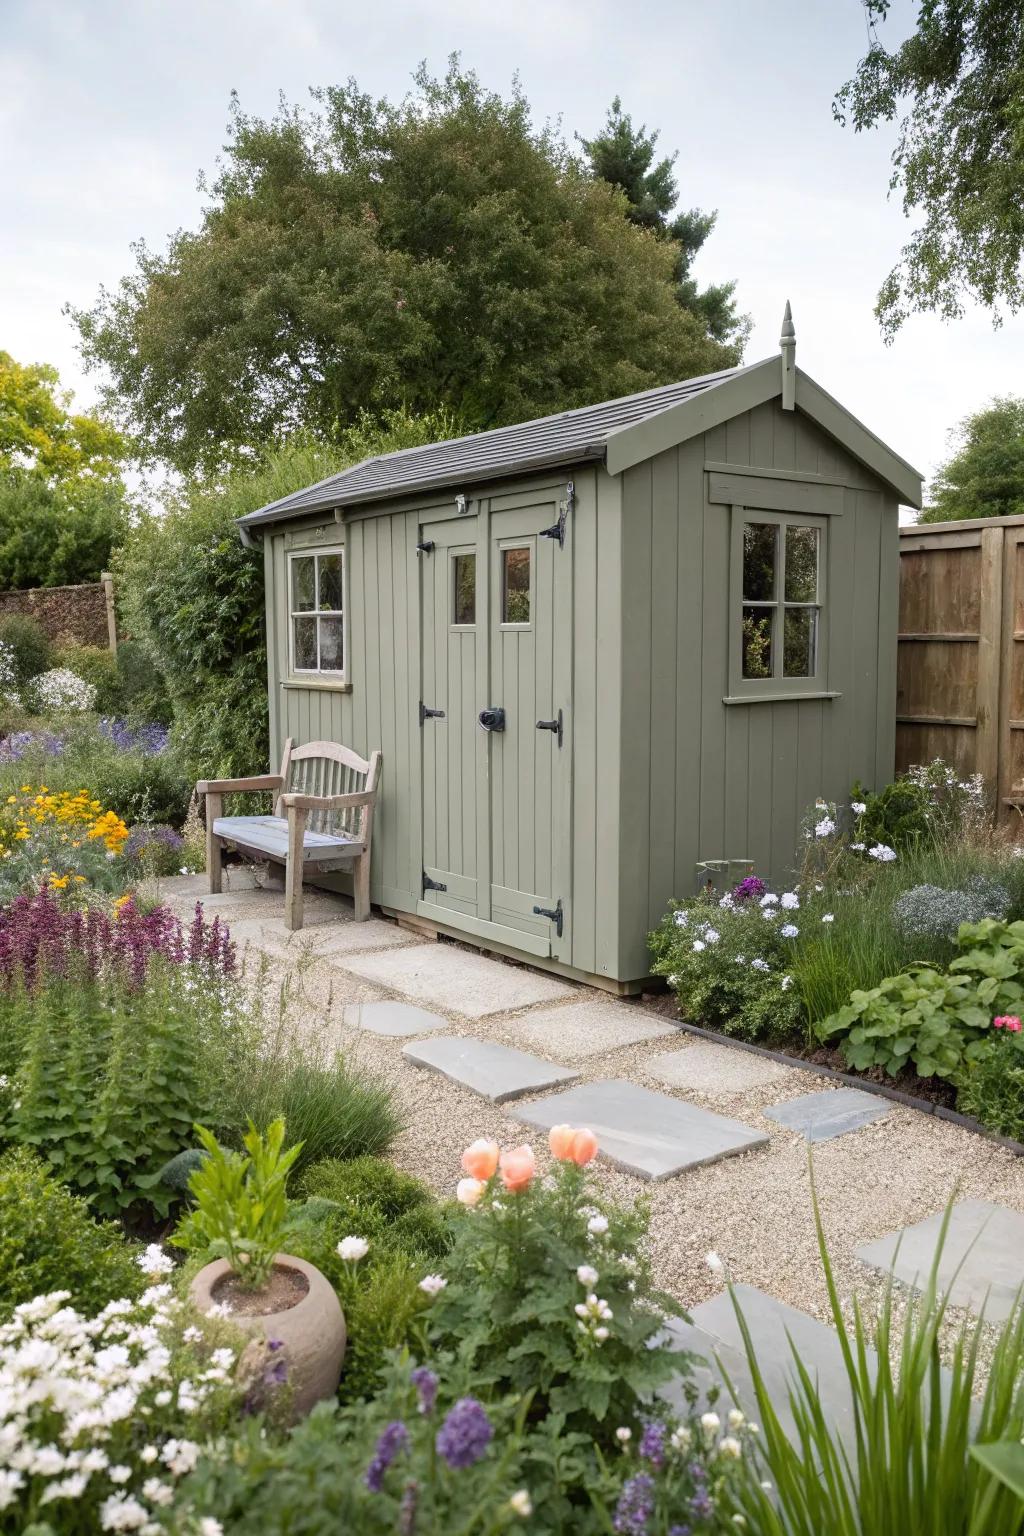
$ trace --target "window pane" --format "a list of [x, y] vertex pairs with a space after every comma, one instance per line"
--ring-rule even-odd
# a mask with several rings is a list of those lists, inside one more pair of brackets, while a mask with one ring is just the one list
[[789, 602], [815, 602], [817, 598], [819, 531], [816, 527], [796, 526], [791, 525], [786, 527], [785, 560], [785, 599]]
[[343, 650], [343, 620], [339, 617], [326, 617], [319, 620], [320, 632], [320, 670], [342, 672], [344, 659]]
[[319, 598], [318, 607], [322, 610], [331, 610], [340, 611], [343, 606], [342, 557], [340, 553], [321, 555], [318, 561], [319, 583]]
[[454, 575], [454, 606], [453, 623], [457, 625], [473, 625], [475, 621], [475, 554], [456, 554], [453, 559]]
[[743, 599], [758, 601], [772, 601], [775, 597], [775, 575], [777, 560], [778, 526], [773, 524], [746, 523], [743, 530]]
[[293, 619], [294, 635], [294, 664], [297, 670], [315, 670], [317, 666], [317, 621], [314, 617]]
[[526, 548], [503, 550], [502, 613], [501, 622], [511, 624], [528, 624], [530, 620], [530, 550]]
[[742, 623], [742, 676], [746, 679], [763, 679], [772, 677], [772, 633], [774, 618], [774, 610], [744, 607]]
[[817, 608], [794, 608], [785, 610], [784, 621], [783, 672], [785, 677], [809, 677], [814, 675], [816, 668], [816, 653], [818, 614]]
[[310, 610], [314, 608], [314, 556], [293, 558], [291, 562], [292, 582], [292, 606], [294, 610]]

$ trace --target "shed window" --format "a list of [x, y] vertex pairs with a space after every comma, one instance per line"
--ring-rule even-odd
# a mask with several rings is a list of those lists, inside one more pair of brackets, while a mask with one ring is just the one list
[[745, 686], [747, 692], [769, 691], [805, 687], [823, 672], [821, 613], [822, 615], [825, 523], [738, 508], [739, 528], [733, 551], [739, 570], [734, 592], [738, 600], [734, 623], [738, 632], [738, 667], [732, 681]]
[[289, 587], [292, 671], [298, 673], [324, 673], [336, 676], [344, 673], [344, 555], [342, 549], [290, 554], [289, 559]]

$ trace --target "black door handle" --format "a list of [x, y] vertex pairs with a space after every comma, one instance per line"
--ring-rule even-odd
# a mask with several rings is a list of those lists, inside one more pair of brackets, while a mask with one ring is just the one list
[[559, 749], [563, 744], [563, 711], [559, 709], [556, 718], [551, 720], [537, 720], [535, 729], [550, 731], [556, 735]]
[[503, 732], [505, 728], [505, 710], [501, 707], [491, 707], [481, 711], [478, 717], [479, 723], [484, 730], [491, 732]]

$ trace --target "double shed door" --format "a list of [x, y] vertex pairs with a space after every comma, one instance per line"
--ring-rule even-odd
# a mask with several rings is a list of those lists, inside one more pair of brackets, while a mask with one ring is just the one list
[[[570, 958], [571, 709], [571, 609], [570, 502], [563, 487], [534, 495], [508, 496], [473, 504], [475, 511], [420, 526], [423, 885], [420, 914], [542, 957]], [[562, 540], [544, 533], [562, 526]]]

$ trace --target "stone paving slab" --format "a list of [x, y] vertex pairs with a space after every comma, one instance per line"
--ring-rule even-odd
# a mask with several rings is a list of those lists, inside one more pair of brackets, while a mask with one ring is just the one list
[[786, 1076], [790, 1070], [781, 1064], [749, 1052], [698, 1039], [683, 1049], [658, 1055], [647, 1061], [645, 1069], [649, 1075], [670, 1086], [691, 1091], [712, 1098], [725, 1098], [767, 1085]]
[[517, 1035], [526, 1044], [544, 1051], [557, 1059], [573, 1061], [659, 1037], [678, 1034], [675, 1026], [630, 1004], [599, 998], [587, 998], [582, 1001], [562, 1007], [532, 1013], [517, 1025]]
[[808, 1142], [817, 1143], [857, 1130], [887, 1115], [891, 1107], [889, 1102], [877, 1096], [849, 1087], [841, 1087], [835, 1090], [825, 1090], [784, 1101], [764, 1111], [767, 1116], [787, 1128], [802, 1134]]
[[262, 924], [264, 938], [279, 949], [294, 952], [307, 948], [318, 956], [327, 959], [337, 954], [366, 952], [384, 948], [408, 945], [412, 940], [400, 931], [395, 924], [373, 918], [357, 924], [350, 910], [339, 914], [334, 922], [318, 924], [309, 930], [290, 931], [285, 927], [283, 916]]
[[514, 1118], [547, 1129], [562, 1122], [590, 1128], [598, 1138], [600, 1154], [614, 1164], [642, 1178], [657, 1180], [668, 1178], [684, 1170], [769, 1144], [767, 1137], [744, 1124], [621, 1079], [586, 1083], [554, 1096], [518, 1107]]
[[497, 1104], [532, 1091], [540, 1091], [579, 1078], [577, 1072], [494, 1042], [470, 1037], [451, 1036], [422, 1040], [404, 1047], [403, 1056], [415, 1065], [434, 1070]]
[[345, 1008], [342, 1021], [350, 1027], [368, 1031], [381, 1036], [404, 1037], [435, 1032], [451, 1028], [450, 1021], [439, 1015], [406, 1003], [386, 1000], [365, 1004], [354, 1004]]
[[420, 1002], [446, 1008], [474, 1020], [574, 995], [575, 989], [553, 978], [529, 969], [511, 966], [450, 944], [436, 943], [411, 945], [383, 953], [345, 957], [344, 968]]
[[[1011, 1315], [1018, 1292], [1024, 1283], [1024, 1215], [993, 1203], [971, 1199], [957, 1202], [953, 1207], [937, 1273], [939, 1291], [948, 1292], [950, 1303], [979, 1315], [983, 1310], [987, 1322], [1001, 1323]], [[936, 1254], [944, 1213], [940, 1212], [914, 1225], [856, 1248], [856, 1255], [864, 1264], [892, 1275], [915, 1289], [925, 1289]]]

